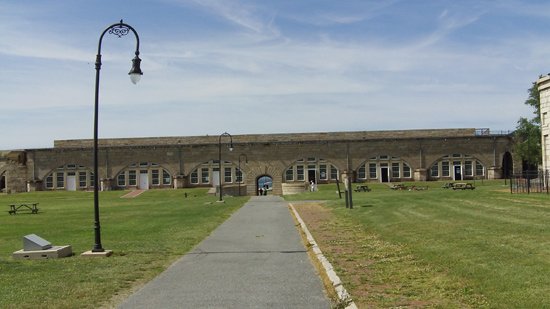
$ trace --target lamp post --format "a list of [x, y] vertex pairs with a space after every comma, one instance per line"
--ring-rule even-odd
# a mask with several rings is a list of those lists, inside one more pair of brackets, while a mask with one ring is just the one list
[[348, 174], [347, 180], [347, 184], [346, 184], [348, 189], [347, 194], [349, 205], [349, 209], [353, 209], [352, 187], [352, 182], [353, 172], [351, 168], [349, 153], [349, 144], [348, 142], [346, 149], [347, 155], [346, 153], [346, 158], [347, 162], [346, 162]]
[[241, 177], [241, 179], [238, 184], [239, 194], [240, 197], [241, 195], [241, 185], [242, 179], [241, 162], [241, 157], [245, 156], [244, 157], [245, 159], [245, 163], [248, 163], [247, 155], [243, 153], [239, 155], [238, 166], [238, 170], [239, 174]]
[[136, 38], [136, 45], [135, 56], [132, 60], [132, 67], [129, 73], [132, 83], [136, 84], [140, 79], [143, 74], [140, 68], [141, 59], [139, 57], [139, 36], [131, 25], [125, 24], [122, 19], [121, 21], [106, 28], [99, 38], [98, 51], [96, 58], [95, 67], [96, 71], [95, 90], [94, 121], [94, 138], [93, 142], [94, 160], [94, 223], [95, 243], [91, 251], [95, 253], [100, 253], [105, 251], [101, 243], [98, 193], [99, 189], [98, 156], [98, 120], [99, 86], [101, 64], [101, 51], [102, 39], [106, 33], [112, 34], [117, 36], [120, 38], [126, 35], [131, 31], [133, 32]]
[[222, 167], [221, 146], [221, 141], [222, 137], [227, 136], [230, 138], [229, 152], [233, 150], [232, 136], [229, 133], [225, 132], [219, 136], [219, 141], [218, 145], [219, 151], [219, 196], [219, 202], [223, 202], [223, 188], [222, 181], [223, 183]]

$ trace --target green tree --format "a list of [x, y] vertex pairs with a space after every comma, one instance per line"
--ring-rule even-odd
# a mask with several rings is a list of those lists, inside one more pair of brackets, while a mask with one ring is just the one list
[[[534, 111], [535, 117], [531, 119], [531, 122], [535, 123], [540, 125], [540, 121], [541, 117], [540, 112], [540, 96], [536, 82], [533, 82], [532, 88], [528, 89], [528, 97], [524, 103], [526, 105], [533, 107]], [[543, 76], [539, 76], [540, 79]]]
[[528, 97], [524, 104], [534, 107], [535, 118], [529, 119], [522, 117], [518, 120], [516, 129], [514, 133], [515, 144], [514, 149], [515, 154], [520, 157], [524, 164], [523, 169], [527, 169], [532, 170], [537, 168], [542, 161], [541, 142], [540, 113], [540, 97], [536, 83], [536, 81], [528, 91]]

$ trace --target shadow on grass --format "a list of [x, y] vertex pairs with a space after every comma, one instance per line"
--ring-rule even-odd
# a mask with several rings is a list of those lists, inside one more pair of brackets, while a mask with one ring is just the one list
[[365, 208], [375, 207], [373, 206], [375, 205], [369, 204], [363, 204], [365, 205], [360, 205], [360, 207]]

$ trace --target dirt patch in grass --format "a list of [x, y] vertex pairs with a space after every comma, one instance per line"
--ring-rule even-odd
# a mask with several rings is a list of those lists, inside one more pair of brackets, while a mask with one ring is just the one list
[[295, 208], [305, 223], [321, 249], [332, 264], [336, 272], [340, 277], [355, 303], [360, 308], [431, 308], [435, 307], [446, 308], [470, 308], [472, 304], [456, 293], [465, 287], [462, 283], [454, 281], [443, 274], [435, 272], [427, 265], [423, 265], [401, 245], [385, 242], [373, 233], [345, 218], [335, 215], [330, 208], [324, 207], [318, 202], [293, 202]]

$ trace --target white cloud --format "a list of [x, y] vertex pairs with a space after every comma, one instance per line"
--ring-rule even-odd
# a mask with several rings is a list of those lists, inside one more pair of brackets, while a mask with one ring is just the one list
[[167, 0], [172, 4], [188, 6], [193, 4], [209, 14], [215, 15], [239, 27], [258, 34], [268, 35], [271, 37], [278, 37], [280, 33], [273, 23], [275, 12], [263, 11], [259, 3], [239, 1], [207, 0]]
[[[318, 5], [311, 13], [298, 10], [299, 4], [291, 2], [286, 9], [281, 3], [174, 0], [167, 0], [158, 6], [171, 4], [161, 12], [178, 17], [169, 22], [176, 24], [180, 14], [202, 13], [200, 26], [179, 27], [170, 33], [158, 32], [160, 26], [147, 23], [148, 19], [140, 25], [143, 78], [138, 85], [130, 85], [127, 75], [133, 54], [134, 40], [113, 38], [105, 42], [100, 92], [100, 111], [101, 135], [113, 137], [136, 136], [219, 134], [226, 130], [233, 134], [281, 132], [362, 130], [479, 126], [495, 125], [497, 130], [514, 128], [517, 117], [531, 113], [523, 104], [527, 89], [545, 66], [549, 67], [550, 44], [540, 39], [543, 29], [533, 29], [533, 35], [519, 37], [516, 33], [506, 33], [473, 43], [461, 38], [482, 27], [490, 13], [492, 21], [500, 18], [488, 3], [472, 8], [458, 4], [432, 7], [422, 30], [404, 29], [410, 36], [399, 33], [371, 33], [369, 37], [354, 34], [355, 26], [369, 28], [373, 22], [379, 23], [406, 2], [378, 6], [377, 0], [365, 11], [346, 7], [333, 11]], [[20, 28], [14, 19], [0, 20], [0, 36], [8, 39], [0, 41], [0, 88], [2, 109], [0, 131], [20, 132], [3, 140], [0, 148], [50, 146], [52, 139], [89, 138], [93, 105], [94, 61], [99, 32], [84, 40], [73, 31], [58, 33], [58, 25], [24, 18]], [[418, 19], [408, 20], [411, 24], [427, 17], [408, 11]], [[210, 22], [219, 26], [206, 29], [199, 27]], [[498, 8], [510, 14], [514, 13], [511, 8]], [[345, 37], [339, 36], [341, 29], [345, 29]], [[354, 2], [360, 8], [364, 2]]]

